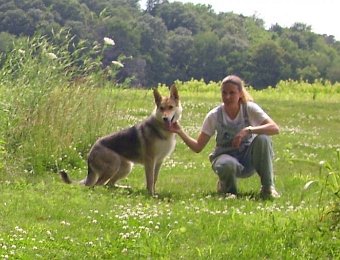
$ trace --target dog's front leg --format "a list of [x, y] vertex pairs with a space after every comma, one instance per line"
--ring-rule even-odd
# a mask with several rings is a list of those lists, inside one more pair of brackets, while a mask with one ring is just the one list
[[156, 184], [158, 177], [161, 166], [163, 162], [164, 161], [160, 161], [156, 163], [154, 173], [154, 177], [153, 188], [155, 192], [156, 189]]
[[154, 186], [154, 182], [155, 162], [151, 161], [149, 161], [145, 163], [145, 169], [146, 181], [147, 189], [150, 195], [154, 196], [155, 194]]

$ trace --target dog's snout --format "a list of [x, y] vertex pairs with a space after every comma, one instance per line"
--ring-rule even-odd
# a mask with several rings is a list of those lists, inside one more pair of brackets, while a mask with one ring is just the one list
[[163, 121], [166, 122], [170, 121], [169, 120], [167, 117], [163, 117]]

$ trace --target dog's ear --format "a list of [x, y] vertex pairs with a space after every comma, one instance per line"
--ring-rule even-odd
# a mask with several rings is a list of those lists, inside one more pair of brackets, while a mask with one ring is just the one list
[[178, 91], [176, 86], [174, 83], [172, 86], [171, 84], [170, 91], [170, 97], [175, 100], [178, 101], [179, 99]]
[[161, 102], [162, 98], [162, 97], [159, 92], [157, 88], [154, 88], [153, 90], [154, 98], [156, 105], [159, 106]]

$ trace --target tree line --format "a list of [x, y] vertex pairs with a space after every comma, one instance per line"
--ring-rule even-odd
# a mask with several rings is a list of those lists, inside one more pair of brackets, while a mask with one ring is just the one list
[[[124, 65], [115, 76], [121, 82], [129, 77], [131, 85], [152, 87], [160, 83], [170, 84], [176, 80], [186, 81], [192, 79], [202, 79], [207, 82], [221, 80], [226, 74], [236, 74], [245, 79], [247, 83], [258, 89], [276, 85], [281, 80], [291, 79], [311, 82], [321, 79], [333, 82], [340, 81], [340, 43], [331, 35], [321, 35], [313, 33], [311, 26], [297, 22], [288, 29], [275, 23], [269, 30], [265, 29], [263, 20], [255, 15], [249, 17], [229, 12], [215, 13], [210, 5], [175, 2], [170, 3], [166, 0], [148, 0], [146, 10], [142, 9], [138, 0], [0, 0], [0, 49], [2, 60], [10, 52], [16, 40], [37, 35], [44, 35], [56, 45], [58, 40], [53, 37], [56, 30], [67, 29], [73, 36], [73, 45], [85, 41], [89, 44], [83, 51], [93, 56], [92, 46], [97, 42], [102, 42], [105, 37], [112, 39], [115, 47], [105, 49], [101, 61], [103, 69], [118, 60]], [[68, 51], [73, 52], [71, 43]]]

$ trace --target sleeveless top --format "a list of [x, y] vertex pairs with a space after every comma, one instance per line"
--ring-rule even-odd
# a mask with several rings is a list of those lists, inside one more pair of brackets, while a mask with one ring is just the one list
[[239, 148], [232, 147], [232, 141], [236, 134], [242, 129], [250, 125], [247, 109], [247, 105], [248, 104], [244, 103], [240, 105], [242, 105], [243, 115], [244, 120], [240, 122], [232, 123], [226, 123], [223, 119], [223, 104], [218, 108], [217, 113], [217, 118], [216, 133], [217, 131], [216, 140], [216, 146], [213, 152], [209, 156], [210, 161], [213, 161], [218, 155], [225, 154], [236, 155], [243, 152], [250, 145], [254, 138], [255, 135], [249, 134], [242, 140]]

